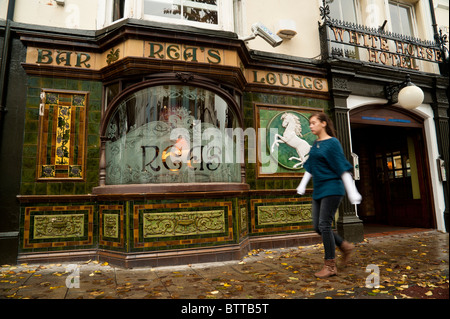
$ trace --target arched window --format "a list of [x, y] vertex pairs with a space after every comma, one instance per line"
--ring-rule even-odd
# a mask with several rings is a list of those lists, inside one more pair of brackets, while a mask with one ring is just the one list
[[233, 130], [239, 127], [239, 121], [234, 109], [217, 93], [200, 86], [180, 84], [161, 84], [132, 91], [118, 100], [113, 108], [108, 112], [104, 128], [104, 159], [105, 185], [183, 183], [207, 183], [214, 182], [241, 183], [241, 164], [227, 160], [226, 153], [237, 149], [233, 142]]

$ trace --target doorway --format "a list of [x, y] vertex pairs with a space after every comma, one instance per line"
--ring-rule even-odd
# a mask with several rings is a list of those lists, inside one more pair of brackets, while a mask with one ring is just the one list
[[365, 223], [374, 223], [395, 226], [429, 228], [433, 226], [432, 209], [428, 162], [422, 124], [420, 120], [404, 114], [393, 114], [394, 110], [385, 111], [381, 108], [369, 110], [358, 110], [359, 112], [351, 113], [351, 128], [353, 152], [359, 155], [360, 179], [356, 184], [363, 197], [363, 202], [358, 207], [358, 214]]

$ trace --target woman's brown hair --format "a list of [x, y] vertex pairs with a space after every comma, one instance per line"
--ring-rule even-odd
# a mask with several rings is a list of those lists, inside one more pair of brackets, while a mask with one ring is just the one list
[[321, 122], [326, 122], [326, 126], [325, 129], [327, 134], [332, 137], [336, 137], [336, 135], [333, 122], [331, 120], [328, 115], [323, 112], [316, 112], [318, 113], [313, 113], [310, 117], [310, 119], [314, 117], [315, 117]]

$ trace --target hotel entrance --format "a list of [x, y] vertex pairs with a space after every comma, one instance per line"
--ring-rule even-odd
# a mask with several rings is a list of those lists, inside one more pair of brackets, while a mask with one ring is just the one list
[[429, 228], [434, 226], [428, 159], [423, 130], [423, 119], [405, 110], [394, 107], [378, 106], [370, 106], [356, 109], [350, 113], [351, 119], [351, 129], [353, 152], [359, 156], [360, 178], [357, 182], [357, 186], [363, 197], [363, 202], [358, 207], [358, 214], [365, 223], [373, 223], [397, 226]]

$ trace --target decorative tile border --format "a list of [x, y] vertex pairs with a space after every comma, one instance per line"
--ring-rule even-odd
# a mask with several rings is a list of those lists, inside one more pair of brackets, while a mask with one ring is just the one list
[[84, 214], [66, 214], [64, 215], [38, 215], [34, 216], [34, 224], [33, 239], [47, 239], [79, 237], [84, 237]]
[[311, 212], [312, 204], [302, 204], [300, 205], [292, 205], [270, 206], [257, 206], [258, 218], [258, 225], [264, 226], [265, 225], [279, 225], [295, 223], [308, 222], [312, 222], [312, 217]]
[[225, 232], [225, 210], [215, 210], [211, 211], [185, 212], [163, 213], [143, 213], [143, 237], [146, 238], [160, 237], [181, 236], [211, 234], [221, 233]]
[[[231, 201], [227, 202], [209, 202], [187, 203], [148, 204], [140, 205], [134, 205], [133, 210], [133, 236], [134, 248], [151, 247], [155, 248], [165, 246], [182, 245], [199, 244], [230, 241], [234, 239], [233, 232], [233, 206]], [[184, 210], [173, 212], [171, 211], [163, 212], [169, 210]], [[208, 210], [199, 210], [203, 208]]]
[[94, 210], [94, 206], [41, 206], [39, 207], [26, 207], [24, 218], [23, 249], [29, 249], [55, 247], [80, 246], [93, 245]]
[[248, 233], [248, 215], [247, 200], [240, 200], [238, 201], [239, 217], [239, 227], [240, 237], [245, 237]]
[[261, 196], [257, 198], [202, 199], [196, 202], [165, 200], [110, 202], [94, 203], [84, 201], [76, 206], [65, 205], [60, 202], [33, 204], [22, 208], [21, 253], [69, 250], [83, 250], [97, 247], [103, 250], [118, 251], [125, 253], [184, 249], [208, 246], [220, 247], [224, 245], [236, 244], [252, 236], [301, 232], [313, 230], [311, 216], [311, 199], [298, 197], [270, 198]]
[[125, 235], [124, 232], [124, 205], [99, 205], [99, 244], [101, 245], [120, 248], [124, 248]]
[[[313, 229], [311, 211], [311, 198], [296, 198], [250, 199], [251, 221], [251, 233], [263, 233], [289, 231], [300, 231], [311, 230]], [[274, 205], [266, 205], [268, 204], [276, 204]]]

